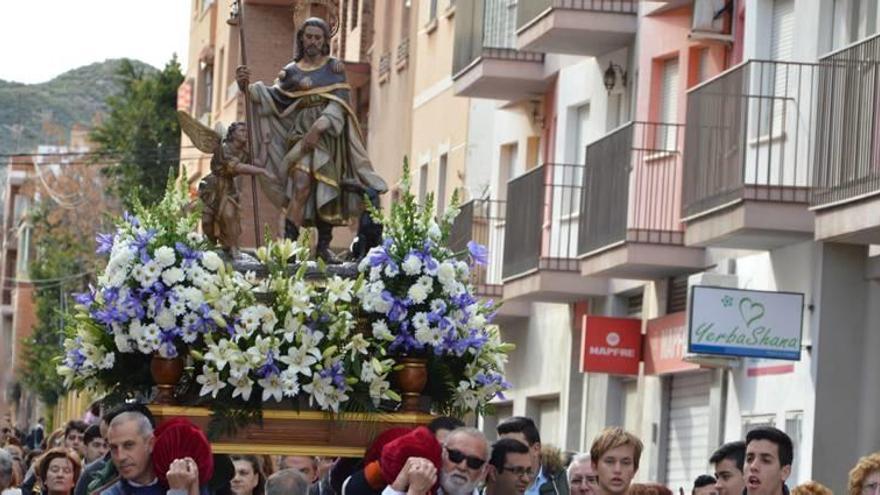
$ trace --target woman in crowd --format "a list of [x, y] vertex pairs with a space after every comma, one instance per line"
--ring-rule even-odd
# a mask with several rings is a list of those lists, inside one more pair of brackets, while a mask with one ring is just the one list
[[263, 495], [266, 478], [263, 472], [261, 461], [256, 456], [250, 455], [232, 456], [233, 463], [235, 468], [235, 475], [231, 482], [231, 490], [234, 495]]
[[71, 495], [81, 472], [81, 461], [76, 453], [71, 450], [63, 448], [53, 448], [45, 453], [39, 460], [37, 464], [37, 474], [42, 483], [42, 495]]
[[861, 458], [849, 474], [848, 490], [850, 495], [880, 495], [880, 452], [876, 452], [867, 456]]
[[44, 446], [43, 450], [47, 451], [54, 448], [63, 446], [64, 438], [64, 428], [58, 428], [47, 438]]

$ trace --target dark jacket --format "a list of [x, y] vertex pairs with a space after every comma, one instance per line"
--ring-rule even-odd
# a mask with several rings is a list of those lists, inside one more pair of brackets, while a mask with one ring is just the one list
[[569, 495], [570, 493], [566, 471], [562, 461], [561, 453], [556, 448], [542, 448], [542, 473], [547, 480], [539, 487], [539, 495]]

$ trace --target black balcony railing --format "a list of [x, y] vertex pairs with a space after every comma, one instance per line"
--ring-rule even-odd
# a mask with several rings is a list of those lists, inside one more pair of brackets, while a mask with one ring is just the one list
[[506, 212], [507, 229], [504, 250], [502, 276], [506, 280], [538, 270], [579, 271], [577, 258], [578, 222], [582, 200], [583, 165], [565, 164], [544, 164], [508, 182]]
[[683, 232], [680, 214], [681, 200], [681, 171], [683, 136], [683, 124], [631, 122], [587, 146], [583, 191], [583, 204], [579, 230], [579, 254], [592, 253], [627, 242], [662, 244], [682, 244]]
[[508, 7], [508, 0], [457, 0], [456, 7], [455, 28], [453, 54], [453, 77], [455, 78], [466, 70], [475, 62], [483, 58], [537, 62], [542, 62], [545, 56], [541, 53], [524, 52], [516, 49], [515, 22], [516, 12]]
[[467, 253], [467, 244], [471, 239], [484, 246], [488, 249], [488, 262], [485, 266], [479, 265], [474, 266], [472, 272], [472, 280], [479, 296], [486, 297], [500, 298], [503, 294], [501, 282], [502, 257], [504, 247], [505, 217], [505, 201], [485, 199], [476, 199], [463, 204], [458, 215], [455, 220], [450, 235], [449, 247], [456, 253]]
[[815, 118], [816, 77], [817, 65], [806, 63], [752, 60], [732, 69], [689, 91], [685, 137], [683, 215], [687, 219], [745, 200], [784, 202], [808, 202], [814, 139], [811, 129]]
[[818, 93], [815, 167], [811, 203], [815, 206], [829, 206], [880, 193], [880, 111], [880, 36], [874, 36], [852, 46], [822, 58], [818, 70]]
[[532, 23], [547, 10], [552, 8], [587, 11], [607, 13], [636, 14], [638, 10], [638, 0], [520, 0], [517, 4], [517, 30]]

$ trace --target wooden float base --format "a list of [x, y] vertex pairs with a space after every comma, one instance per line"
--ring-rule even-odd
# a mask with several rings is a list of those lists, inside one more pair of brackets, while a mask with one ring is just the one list
[[[214, 453], [240, 454], [302, 455], [336, 457], [361, 457], [376, 435], [389, 428], [396, 427], [413, 427], [429, 423], [435, 416], [422, 413], [351, 413], [336, 415], [318, 411], [263, 410], [263, 424], [249, 425], [239, 430], [234, 437], [223, 436], [211, 443]], [[206, 431], [210, 420], [211, 410], [204, 407], [188, 407], [153, 404], [149, 406], [156, 419], [157, 424], [174, 417], [185, 417]]]

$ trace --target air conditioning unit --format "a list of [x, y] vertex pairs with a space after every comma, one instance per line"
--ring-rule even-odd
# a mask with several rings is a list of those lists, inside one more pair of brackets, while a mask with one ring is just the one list
[[726, 42], [733, 43], [733, 38], [730, 32], [731, 21], [733, 6], [733, 0], [694, 0], [692, 20], [692, 28], [689, 38], [696, 40], [705, 40]]

